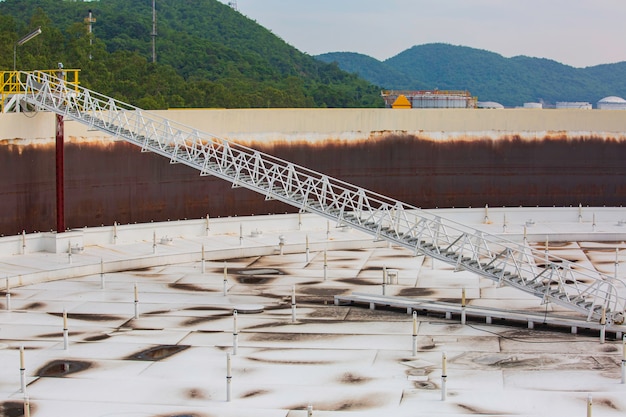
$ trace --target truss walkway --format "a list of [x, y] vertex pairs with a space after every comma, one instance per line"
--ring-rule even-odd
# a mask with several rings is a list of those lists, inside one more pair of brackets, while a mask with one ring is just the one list
[[174, 163], [181, 163], [197, 169], [201, 175], [212, 175], [232, 183], [233, 187], [244, 187], [293, 206], [304, 212], [312, 212], [343, 225], [368, 233], [374, 237], [451, 264], [458, 270], [467, 270], [488, 278], [502, 285], [508, 285], [540, 298], [543, 303], [555, 303], [584, 315], [585, 320], [623, 324], [626, 305], [626, 287], [622, 281], [590, 269], [575, 267], [569, 262], [494, 235], [490, 235], [428, 213], [415, 207], [263, 153], [171, 121], [114, 99], [64, 81], [47, 72], [19, 73], [15, 82], [19, 82], [20, 100], [123, 139], [139, 147], [144, 151], [160, 154]]

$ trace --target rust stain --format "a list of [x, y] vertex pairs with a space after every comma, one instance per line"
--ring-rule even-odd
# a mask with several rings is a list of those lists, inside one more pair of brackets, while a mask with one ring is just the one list
[[[621, 137], [588, 136], [572, 137], [563, 132], [548, 132], [543, 139], [529, 139], [516, 134], [494, 137], [457, 136], [453, 138], [439, 139], [402, 132], [374, 132], [365, 138], [350, 140], [331, 139], [315, 141], [273, 141], [253, 143], [256, 148], [264, 152], [419, 207], [427, 208], [442, 207], [523, 206], [575, 206], [579, 204], [594, 206], [618, 206], [626, 200], [626, 140]], [[74, 138], [65, 144], [65, 214], [67, 226], [71, 228], [141, 222], [224, 216], [294, 212], [298, 210], [277, 201], [265, 201], [264, 196], [242, 188], [232, 189], [228, 182], [211, 177], [200, 177], [197, 171], [182, 165], [171, 165], [168, 159], [140, 152], [138, 148], [123, 142]], [[3, 179], [0, 183], [0, 235], [14, 235], [22, 232], [47, 231], [55, 229], [54, 145], [36, 141], [5, 140], [0, 142], [0, 164], [3, 168]]]

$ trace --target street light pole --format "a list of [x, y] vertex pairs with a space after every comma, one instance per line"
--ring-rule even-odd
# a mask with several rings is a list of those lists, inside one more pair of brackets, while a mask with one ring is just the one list
[[13, 71], [16, 71], [16, 56], [17, 46], [20, 46], [24, 44], [32, 39], [42, 33], [41, 27], [38, 27], [38, 28], [31, 32], [26, 35], [17, 41], [14, 45], [14, 50]]

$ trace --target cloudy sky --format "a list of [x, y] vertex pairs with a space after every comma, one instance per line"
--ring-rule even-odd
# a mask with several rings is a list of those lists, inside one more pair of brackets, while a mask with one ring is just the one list
[[[415, 45], [437, 42], [468, 46], [495, 52], [507, 57], [522, 55], [552, 59], [571, 66], [580, 67], [626, 61], [626, 0], [236, 0], [240, 12], [264, 26], [296, 48], [311, 55], [337, 51], [359, 52], [383, 60]], [[226, 4], [230, 0], [219, 0]]]

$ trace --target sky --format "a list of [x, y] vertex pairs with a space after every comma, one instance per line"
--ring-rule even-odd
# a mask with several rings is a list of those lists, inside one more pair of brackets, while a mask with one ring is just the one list
[[[439, 42], [488, 50], [509, 57], [521, 55], [550, 59], [576, 67], [582, 67], [626, 61], [626, 39], [623, 29], [626, 19], [626, 0], [307, 0], [236, 0], [239, 12], [270, 30], [289, 44], [310, 55], [341, 51], [362, 53], [383, 61], [415, 45]], [[219, 0], [227, 4], [230, 0]]]

